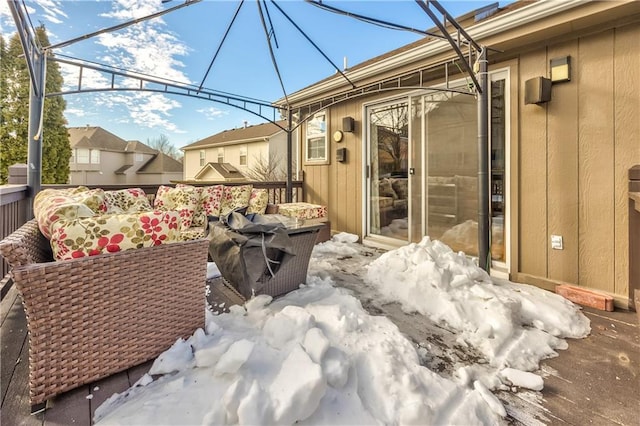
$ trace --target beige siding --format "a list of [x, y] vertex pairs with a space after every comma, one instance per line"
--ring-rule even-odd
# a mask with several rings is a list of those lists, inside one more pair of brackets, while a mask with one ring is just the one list
[[[614, 41], [614, 89], [615, 93], [614, 118], [615, 122], [614, 135], [615, 144], [614, 159], [615, 200], [614, 209], [615, 231], [614, 262], [614, 277], [615, 293], [623, 295], [629, 293], [629, 242], [627, 237], [629, 224], [627, 191], [628, 185], [628, 169], [636, 164], [640, 164], [640, 81], [637, 76], [640, 69], [640, 30], [638, 24], [625, 26], [616, 31]], [[640, 263], [640, 258], [634, 260]]]
[[613, 164], [614, 158], [613, 103], [613, 31], [579, 39], [578, 70], [577, 83], [579, 87], [579, 106], [578, 121], [579, 137], [578, 150], [579, 172], [579, 218], [580, 284], [589, 287], [613, 292], [614, 288], [613, 260], [614, 252], [613, 234], [614, 230], [613, 204], [614, 196]]
[[[575, 82], [575, 70], [573, 82], [553, 84], [553, 99], [548, 105], [548, 207], [547, 211], [548, 229], [548, 238], [545, 244], [549, 247], [551, 235], [563, 236], [563, 250], [548, 249], [548, 277], [555, 280], [578, 283], [578, 131], [577, 127], [578, 107], [578, 86]], [[549, 47], [546, 65], [550, 59], [570, 56], [575, 59], [578, 53], [578, 44], [576, 40]]]
[[520, 272], [534, 275], [547, 276], [547, 173], [547, 146], [546, 133], [547, 123], [546, 104], [538, 105], [534, 104], [524, 105], [524, 88], [526, 80], [537, 77], [546, 75], [546, 49], [540, 49], [521, 59], [519, 85], [520, 89], [519, 102], [521, 107], [519, 151], [520, 155], [518, 166], [519, 166], [520, 179], [518, 183], [520, 196], [519, 209], [519, 251], [520, 255], [519, 262]]
[[[584, 36], [524, 54], [520, 58], [521, 91], [526, 79], [536, 75], [549, 75], [540, 66], [557, 57], [572, 56], [572, 82], [553, 84], [551, 101], [542, 107], [524, 105], [522, 91], [520, 95], [520, 130], [518, 171], [519, 225], [519, 262], [513, 271], [516, 278], [552, 288], [554, 282], [566, 282], [606, 292], [615, 296], [618, 304], [624, 307], [628, 294], [628, 255], [627, 175], [629, 167], [640, 163], [640, 119], [640, 83], [635, 75], [640, 66], [640, 27], [637, 23]], [[564, 250], [551, 250], [550, 235], [562, 235]]]

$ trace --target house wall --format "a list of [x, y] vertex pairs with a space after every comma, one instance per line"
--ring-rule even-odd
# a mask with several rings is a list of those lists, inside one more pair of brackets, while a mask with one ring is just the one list
[[[262, 157], [266, 162], [273, 156], [279, 158], [283, 170], [286, 171], [287, 139], [286, 131], [275, 135], [267, 140], [264, 139], [245, 143], [230, 144], [222, 146], [225, 150], [225, 162], [230, 163], [243, 173], [250, 169], [255, 168]], [[193, 149], [184, 152], [184, 180], [194, 179], [195, 175], [203, 168], [200, 165], [200, 149]], [[205, 162], [218, 162], [218, 146], [205, 148]], [[247, 147], [247, 166], [240, 166], [240, 149], [243, 145]], [[294, 133], [293, 142], [293, 159], [297, 158], [297, 133]], [[293, 168], [295, 173], [296, 167]]]
[[136, 175], [137, 179], [135, 183], [139, 185], [146, 184], [171, 184], [171, 181], [178, 181], [182, 180], [183, 172], [178, 172], [176, 173], [164, 173], [160, 174], [156, 173], [141, 173]]
[[97, 185], [102, 184], [106, 185], [126, 183], [124, 179], [113, 172], [125, 164], [126, 154], [122, 153], [106, 151], [100, 151], [100, 164], [82, 164], [70, 163], [70, 184], [75, 185]]
[[[640, 161], [640, 84], [634, 75], [640, 67], [640, 25], [633, 23], [582, 36], [575, 39], [544, 46], [521, 56], [518, 75], [519, 87], [519, 174], [518, 187], [519, 205], [518, 250], [516, 279], [550, 288], [559, 280], [607, 292], [616, 296], [620, 305], [628, 298], [628, 248], [627, 173], [629, 168]], [[530, 78], [548, 74], [549, 59], [571, 55], [573, 66], [572, 81], [553, 85], [551, 101], [544, 106], [524, 105], [524, 82]], [[564, 250], [553, 250], [550, 246], [550, 235], [562, 235]]]
[[[280, 168], [283, 174], [286, 174], [287, 164], [287, 132], [282, 132], [269, 139], [268, 150], [264, 155], [268, 158], [275, 158], [280, 164]], [[292, 168], [294, 175], [297, 170], [300, 170], [297, 149], [298, 132], [294, 131], [292, 135], [292, 157], [293, 161]]]
[[[510, 130], [510, 223], [510, 270], [512, 279], [551, 289], [560, 281], [603, 291], [614, 296], [617, 305], [627, 307], [629, 291], [628, 265], [629, 259], [627, 196], [627, 170], [640, 162], [640, 83], [635, 75], [640, 67], [640, 26], [636, 15], [591, 28], [583, 25], [578, 33], [549, 34], [549, 39], [498, 54], [490, 63], [490, 70], [508, 66], [510, 70], [511, 115]], [[362, 236], [363, 158], [363, 103], [372, 101], [375, 97], [364, 97], [336, 105], [328, 111], [328, 135], [341, 128], [342, 117], [351, 116], [357, 120], [354, 133], [346, 133], [342, 143], [329, 142], [330, 165], [303, 165], [307, 201], [327, 205], [333, 230], [353, 233]], [[572, 56], [572, 81], [553, 85], [551, 102], [540, 105], [524, 105], [524, 84], [530, 78], [549, 75], [549, 59], [564, 56]], [[563, 236], [564, 250], [552, 250], [550, 243], [550, 235]], [[335, 162], [335, 149], [347, 147], [347, 162]], [[597, 18], [590, 18], [589, 24], [597, 23]]]
[[[224, 162], [231, 164], [243, 173], [254, 167], [261, 157], [267, 159], [269, 158], [269, 141], [261, 140], [242, 144], [224, 145]], [[183, 163], [184, 165], [184, 179], [188, 180], [194, 179], [196, 174], [204, 167], [200, 165], [200, 149], [185, 151]], [[214, 147], [204, 148], [205, 154], [205, 163], [218, 161], [218, 146]], [[247, 166], [240, 166], [240, 150], [242, 146], [247, 146]]]

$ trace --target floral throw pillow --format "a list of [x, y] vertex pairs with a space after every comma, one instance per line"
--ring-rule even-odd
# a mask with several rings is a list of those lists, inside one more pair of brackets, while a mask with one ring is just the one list
[[100, 189], [89, 190], [85, 187], [72, 188], [60, 190], [54, 189], [46, 189], [39, 192], [34, 199], [34, 214], [41, 232], [47, 238], [51, 238], [51, 226], [57, 221], [63, 219], [68, 220], [72, 220], [77, 218], [90, 217], [105, 211], [106, 207], [104, 200], [104, 191]]
[[220, 211], [221, 203], [225, 186], [221, 184], [219, 185], [215, 185], [202, 188], [200, 201], [193, 220], [192, 227], [204, 227], [207, 221], [207, 216], [220, 216]]
[[254, 213], [260, 214], [264, 214], [266, 211], [268, 203], [268, 193], [267, 189], [257, 189], [253, 188], [251, 192], [247, 212], [247, 214]]
[[180, 241], [180, 233], [178, 229], [179, 213], [175, 211], [150, 211], [146, 212], [127, 214], [108, 214], [87, 218], [79, 218], [71, 220], [59, 220], [52, 225], [51, 246], [55, 260], [65, 260], [151, 246]]
[[144, 211], [149, 211], [153, 210], [149, 201], [144, 191], [140, 188], [129, 188], [125, 189], [109, 191], [105, 191], [105, 201], [107, 208], [106, 214], [113, 214], [134, 213]]
[[225, 185], [220, 208], [220, 216], [224, 215], [233, 210], [249, 206], [249, 201], [252, 189], [252, 185], [228, 186]]
[[154, 202], [154, 208], [158, 210], [167, 211], [178, 211], [180, 218], [180, 230], [185, 230], [191, 227], [196, 208], [200, 200], [200, 194], [197, 188], [190, 186], [173, 188], [161, 185], [158, 190]]

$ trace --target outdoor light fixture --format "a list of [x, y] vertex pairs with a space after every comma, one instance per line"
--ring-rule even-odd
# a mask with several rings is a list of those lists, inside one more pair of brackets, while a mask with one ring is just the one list
[[571, 80], [571, 59], [570, 55], [565, 57], [551, 59], [550, 63], [551, 75], [551, 82], [555, 83], [569, 81]]
[[352, 117], [344, 117], [342, 121], [342, 131], [347, 132], [353, 132], [354, 130], [354, 118]]
[[543, 77], [537, 77], [525, 81], [525, 91], [524, 96], [525, 104], [540, 104], [548, 102], [551, 100], [551, 80]]

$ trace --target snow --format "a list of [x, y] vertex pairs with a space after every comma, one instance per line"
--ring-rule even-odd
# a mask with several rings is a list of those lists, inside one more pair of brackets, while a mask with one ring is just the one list
[[[148, 373], [126, 392], [115, 394], [96, 409], [94, 421], [101, 425], [309, 424], [501, 424], [508, 411], [493, 391], [542, 390], [544, 383], [538, 369], [542, 359], [557, 355], [556, 350], [568, 347], [565, 338], [582, 338], [590, 332], [589, 322], [576, 306], [557, 295], [537, 288], [490, 277], [462, 253], [455, 253], [441, 242], [427, 239], [374, 257], [356, 242], [357, 236], [342, 233], [314, 249], [306, 285], [276, 300], [266, 295], [257, 296], [242, 306], [231, 306], [229, 313], [214, 315], [207, 310], [205, 330], [199, 329], [188, 340], [178, 339], [173, 346], [158, 357]], [[467, 351], [469, 360], [452, 363], [448, 369], [428, 369], [441, 355], [436, 344], [415, 345], [387, 316], [370, 316], [352, 290], [338, 286], [333, 277], [342, 264], [366, 294], [373, 295], [379, 303], [398, 304], [407, 315], [417, 315], [451, 334], [451, 351]]]

